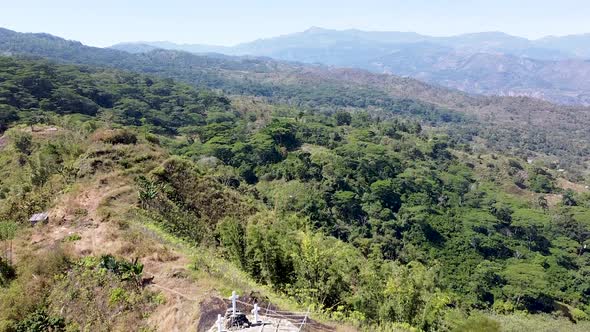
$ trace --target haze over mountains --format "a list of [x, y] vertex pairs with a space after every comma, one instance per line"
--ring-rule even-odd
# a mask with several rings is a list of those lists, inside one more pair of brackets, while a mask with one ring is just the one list
[[474, 33], [448, 37], [433, 37], [410, 32], [369, 32], [357, 30], [331, 30], [314, 27], [302, 32], [237, 45], [232, 47], [154, 42], [122, 43], [111, 47], [133, 53], [145, 52], [158, 48], [180, 50], [195, 53], [220, 53], [228, 55], [241, 55], [264, 56], [282, 60], [310, 63], [319, 63], [333, 66], [359, 68], [379, 73], [388, 73], [416, 78], [428, 82], [477, 94], [516, 96], [529, 96], [564, 104], [590, 104], [590, 34], [542, 38], [535, 41], [498, 32]]

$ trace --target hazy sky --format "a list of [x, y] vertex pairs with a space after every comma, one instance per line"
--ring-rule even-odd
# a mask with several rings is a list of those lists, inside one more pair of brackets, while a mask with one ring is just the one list
[[536, 38], [546, 35], [561, 35], [590, 32], [590, 0], [364, 0], [360, 1], [344, 0], [297, 0], [291, 1], [239, 0], [160, 0], [96, 0], [92, 1], [78, 0], [0, 0], [0, 26], [22, 32], [46, 32], [96, 46], [107, 46], [121, 41], [154, 40], [167, 40], [176, 42], [230, 45], [241, 42], [304, 30], [312, 26], [339, 29], [356, 28], [366, 30], [411, 31], [433, 35], [449, 35], [469, 32], [490, 31], [500, 31], [531, 38]]

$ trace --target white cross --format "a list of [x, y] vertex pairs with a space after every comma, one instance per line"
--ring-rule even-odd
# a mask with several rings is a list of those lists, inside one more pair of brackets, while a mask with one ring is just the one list
[[239, 297], [234, 290], [233, 292], [232, 290], [232, 296], [229, 298], [232, 302], [232, 315], [235, 315], [236, 313], [236, 302]]
[[258, 323], [259, 321], [258, 313], [260, 309], [258, 305], [259, 304], [254, 304], [254, 309], [251, 311], [254, 315], [254, 323]]
[[222, 326], [223, 318], [222, 320], [221, 314], [218, 314], [218, 317], [216, 322], [217, 324], [217, 328], [218, 332], [222, 332], [223, 331]]

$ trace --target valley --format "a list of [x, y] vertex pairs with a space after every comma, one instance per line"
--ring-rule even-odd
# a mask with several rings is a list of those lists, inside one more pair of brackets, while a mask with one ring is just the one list
[[[183, 75], [171, 80], [172, 70], [149, 74], [118, 69], [99, 63], [74, 65], [33, 58], [25, 53], [0, 58], [0, 99], [5, 128], [0, 159], [0, 231], [3, 247], [0, 274], [0, 330], [17, 331], [37, 326], [57, 330], [208, 330], [228, 305], [225, 299], [234, 291], [246, 295], [245, 302], [271, 303], [285, 312], [310, 312], [309, 331], [472, 331], [484, 326], [491, 331], [526, 331], [532, 329], [583, 331], [588, 330], [588, 256], [590, 197], [583, 171], [576, 176], [555, 163], [486, 146], [506, 141], [523, 142], [489, 126], [528, 121], [522, 111], [543, 104], [547, 116], [567, 127], [584, 123], [554, 104], [528, 99], [472, 97], [409, 80], [354, 71], [308, 68], [275, 77], [263, 67], [291, 65], [271, 62], [241, 78], [236, 67], [253, 65], [248, 61], [209, 59], [202, 65], [205, 87]], [[441, 106], [458, 100], [482, 107], [471, 113]], [[52, 45], [51, 50], [91, 54], [94, 50], [64, 42], [67, 47]], [[49, 221], [32, 226], [28, 221], [32, 214], [49, 211]], [[469, 126], [474, 138], [462, 141], [453, 132]], [[222, 71], [227, 74], [216, 90], [209, 74]], [[139, 59], [125, 54], [110, 53], [131, 64]], [[166, 53], [193, 61], [204, 60], [185, 53]], [[240, 94], [236, 82], [253, 81]], [[365, 88], [370, 81], [371, 87], [388, 86], [379, 92]], [[276, 87], [269, 94], [259, 86]]]

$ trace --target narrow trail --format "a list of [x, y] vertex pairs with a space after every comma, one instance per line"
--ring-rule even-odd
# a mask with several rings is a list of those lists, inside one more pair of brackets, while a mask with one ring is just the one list
[[[98, 212], [100, 206], [107, 200], [117, 200], [117, 195], [121, 193], [121, 185], [111, 186], [109, 182], [121, 184], [117, 181], [111, 181], [97, 180], [82, 188], [79, 192], [67, 194], [61, 197], [53, 209], [49, 210], [50, 220], [48, 224], [33, 228], [28, 244], [35, 251], [51, 250], [55, 245], [65, 244], [75, 256], [81, 257], [91, 255], [113, 254], [123, 256], [129, 259], [135, 258], [129, 251], [134, 249], [117, 224], [105, 219]], [[159, 331], [181, 331], [194, 330], [199, 320], [199, 304], [206, 298], [213, 295], [200, 288], [198, 283], [188, 277], [187, 268], [190, 264], [191, 260], [180, 252], [169, 247], [166, 260], [157, 255], [147, 255], [139, 258], [144, 265], [144, 276], [153, 278], [153, 288], [162, 292], [166, 300], [164, 304], [159, 305], [155, 312], [150, 315], [149, 322]], [[164, 246], [147, 236], [141, 241], [147, 241], [154, 246]], [[79, 236], [79, 240], [68, 242], [67, 238], [75, 234]]]

